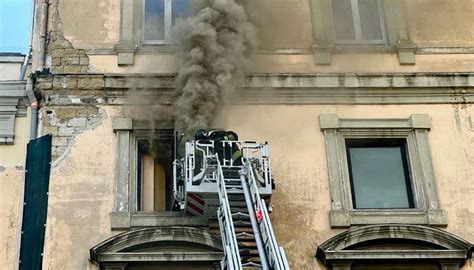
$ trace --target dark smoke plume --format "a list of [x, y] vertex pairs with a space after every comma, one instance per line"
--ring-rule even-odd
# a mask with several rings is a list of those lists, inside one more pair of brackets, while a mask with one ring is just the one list
[[190, 135], [198, 128], [208, 128], [218, 108], [232, 92], [236, 87], [236, 79], [242, 77], [242, 70], [248, 50], [256, 45], [256, 32], [243, 7], [234, 0], [211, 0], [209, 6], [201, 10], [194, 16], [178, 23], [174, 29], [175, 38], [180, 47], [180, 66], [177, 77], [177, 90], [179, 97], [175, 103], [175, 113], [176, 129]]

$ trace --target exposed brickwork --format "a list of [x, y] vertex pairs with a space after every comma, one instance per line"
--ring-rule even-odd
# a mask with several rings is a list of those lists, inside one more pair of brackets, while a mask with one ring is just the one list
[[52, 156], [53, 160], [57, 160], [61, 155], [65, 154], [70, 146], [72, 146], [75, 136], [80, 133], [86, 130], [91, 129], [99, 125], [105, 116], [104, 112], [94, 106], [46, 106], [40, 109], [41, 136], [49, 133], [53, 135], [52, 148]]
[[73, 46], [64, 36], [62, 28], [62, 23], [60, 19], [58, 8], [58, 0], [53, 0], [50, 8], [51, 12], [50, 17], [50, 27], [49, 40], [47, 48], [48, 62], [52, 74], [59, 74], [63, 73], [72, 74], [87, 73], [89, 63], [89, 59], [84, 50], [74, 48]]

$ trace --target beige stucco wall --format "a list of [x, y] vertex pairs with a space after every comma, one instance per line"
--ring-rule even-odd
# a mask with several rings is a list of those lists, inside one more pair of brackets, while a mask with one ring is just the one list
[[257, 1], [249, 0], [244, 0], [243, 3], [251, 20], [255, 25], [259, 34], [259, 47], [266, 49], [278, 49], [282, 48], [307, 49], [313, 44], [313, 37], [311, 21], [311, 16], [309, 0], [261, 0]]
[[[318, 116], [321, 114], [334, 113], [343, 118], [407, 118], [412, 114], [430, 114], [433, 127], [429, 134], [429, 140], [431, 147], [437, 186], [440, 194], [441, 207], [447, 212], [449, 224], [447, 230], [460, 236], [470, 242], [474, 242], [474, 227], [469, 225], [474, 223], [474, 210], [471, 203], [474, 199], [474, 191], [472, 187], [472, 175], [474, 175], [474, 123], [474, 108], [448, 105], [404, 105], [314, 106], [282, 106], [237, 106], [227, 108], [224, 120], [218, 121], [239, 134], [241, 139], [268, 141], [271, 148], [272, 169], [277, 183], [277, 188], [273, 196], [274, 210], [272, 215], [273, 225], [279, 240], [284, 246], [293, 269], [320, 269], [314, 257], [318, 245], [342, 230], [330, 230], [328, 214], [330, 207], [329, 184], [323, 136], [319, 129]], [[472, 265], [468, 265], [463, 269], [471, 269]]]
[[89, 262], [89, 249], [114, 234], [111, 230], [110, 219], [110, 214], [113, 208], [115, 152], [115, 136], [112, 129], [112, 118], [116, 112], [110, 108], [104, 108], [106, 116], [101, 125], [96, 128], [85, 131], [75, 137], [74, 142], [69, 145], [69, 151], [55, 162], [51, 170], [49, 193], [48, 212], [44, 251], [43, 269], [53, 270], [62, 269], [97, 269], [94, 265]]
[[[300, 73], [315, 72], [469, 72], [474, 65], [474, 53], [460, 54], [446, 51], [440, 55], [425, 52], [417, 54], [415, 66], [400, 66], [397, 54], [388, 53], [334, 54], [331, 65], [316, 66], [310, 48], [313, 43], [310, 6], [309, 0], [276, 0], [246, 1], [244, 3], [259, 32], [259, 48], [274, 50], [268, 54], [257, 53], [249, 64], [249, 72], [296, 72]], [[79, 6], [72, 0], [59, 0], [59, 10], [65, 38], [69, 40], [76, 49], [95, 49], [90, 58], [91, 71], [101, 72], [168, 73], [176, 70], [173, 53], [144, 53], [139, 50], [135, 57], [135, 65], [122, 67], [117, 66], [117, 57], [112, 50], [104, 51], [106, 55], [95, 55], [102, 49], [112, 49], [119, 37], [120, 21], [120, 6], [117, 0], [83, 0]], [[474, 0], [457, 0], [453, 1], [433, 0], [411, 0], [406, 2], [408, 29], [414, 43], [419, 47], [465, 47], [470, 48], [474, 46], [474, 35], [473, 24]]]
[[26, 153], [26, 144], [28, 141], [28, 132], [29, 116], [27, 117], [16, 117], [15, 122], [15, 136], [13, 145], [0, 145], [0, 218], [0, 264], [2, 269], [14, 269], [17, 259], [17, 255], [19, 243], [19, 233], [21, 225], [19, 224], [20, 206], [22, 199], [22, 194], [24, 178], [24, 168]]
[[[315, 65], [313, 56], [301, 54], [293, 55], [255, 55], [250, 58], [245, 70], [249, 73], [253, 72], [258, 73], [330, 73], [337, 72], [360, 73], [386, 73], [437, 72], [472, 72], [474, 65], [474, 54], [442, 54], [434, 55], [430, 54], [416, 55], [417, 65], [399, 65], [398, 54], [386, 54], [336, 54], [332, 56], [332, 64], [328, 66]], [[117, 66], [117, 56], [97, 55], [92, 55], [89, 57], [90, 61], [90, 69], [95, 72], [112, 73], [174, 73], [177, 69], [175, 57], [169, 54], [161, 55], [153, 54], [155, 55], [137, 54], [135, 57], [135, 64], [132, 66]]]
[[[462, 47], [474, 46], [474, 30], [469, 26], [473, 24], [474, 0], [405, 0], [409, 31], [414, 42], [421, 46]], [[299, 48], [308, 49], [312, 44], [312, 28], [311, 23], [310, 0], [263, 0], [255, 1], [243, 0], [242, 2], [246, 7], [250, 16], [259, 30], [261, 48]], [[120, 5], [118, 0], [82, 0], [81, 5], [77, 5], [77, 1], [71, 0], [59, 0], [59, 9], [64, 29], [65, 37], [71, 41], [75, 47], [82, 49], [99, 48], [112, 48], [118, 40], [120, 25]]]
[[[309, 105], [305, 106], [283, 105], [226, 106], [215, 125], [236, 131], [243, 140], [269, 141], [272, 168], [277, 184], [273, 199], [274, 209], [272, 220], [279, 242], [284, 246], [293, 269], [324, 269], [314, 257], [317, 245], [343, 230], [330, 229], [328, 214], [330, 207], [329, 185], [323, 136], [319, 129], [318, 118], [319, 114], [336, 113], [342, 118], [406, 118], [415, 113], [430, 114], [433, 127], [429, 133], [434, 169], [442, 208], [447, 212], [449, 226], [445, 229], [462, 237], [468, 241], [474, 242], [474, 227], [469, 225], [474, 223], [474, 210], [470, 204], [474, 199], [471, 180], [474, 173], [474, 154], [471, 150], [474, 146], [474, 108], [470, 106], [440, 105]], [[115, 234], [110, 229], [110, 213], [113, 207], [113, 192], [115, 157], [115, 138], [112, 128], [112, 117], [118, 113], [116, 108], [105, 107], [107, 117], [99, 127], [84, 132], [76, 136], [69, 152], [52, 168], [45, 248], [44, 269], [96, 269], [88, 260], [88, 249]], [[463, 270], [472, 269], [472, 263], [468, 262]]]
[[15, 132], [14, 143], [11, 145], [0, 145], [0, 166], [7, 167], [17, 166], [21, 166], [25, 164], [26, 150], [26, 145], [28, 141], [29, 132], [29, 128], [30, 118], [28, 113], [28, 117], [15, 117], [15, 123], [14, 134]]
[[20, 204], [22, 200], [23, 178], [23, 166], [12, 166], [14, 167], [1, 168], [0, 171], [0, 222], [0, 265], [2, 269], [15, 269], [16, 262], [19, 243], [19, 233], [21, 225], [19, 223]]
[[119, 33], [120, 9], [120, 1], [114, 0], [81, 0], [79, 5], [77, 0], [60, 0], [59, 10], [61, 15], [61, 20], [63, 24], [63, 29], [65, 37], [76, 47], [81, 49], [102, 48], [112, 48], [118, 40]]
[[407, 15], [407, 22], [411, 37], [418, 46], [449, 47], [470, 47], [474, 46], [474, 29], [472, 26], [474, 22], [474, 0], [405, 0]]

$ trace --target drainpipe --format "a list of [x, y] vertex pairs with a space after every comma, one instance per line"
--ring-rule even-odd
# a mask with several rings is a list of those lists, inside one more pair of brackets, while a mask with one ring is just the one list
[[[38, 58], [38, 62], [37, 71], [43, 71], [45, 67], [45, 55], [47, 32], [48, 4], [49, 6], [48, 0], [43, 0], [41, 6], [40, 29], [39, 49]], [[30, 138], [29, 140], [36, 139], [37, 135], [38, 109], [38, 102], [34, 93], [33, 88], [33, 79], [28, 77], [26, 87], [26, 93], [29, 99], [31, 106]], [[27, 69], [28, 62], [32, 54], [33, 46], [33, 38], [35, 31], [36, 4], [36, 0], [31, 0], [33, 1], [30, 40], [30, 46], [28, 54], [22, 67], [22, 70], [20, 76], [20, 80], [23, 80]]]
[[40, 36], [39, 59], [38, 66], [37, 70], [41, 71], [44, 69], [45, 65], [45, 49], [46, 47], [47, 29], [48, 7], [49, 3], [48, 4], [48, 0], [43, 0], [42, 3], [41, 7]]
[[33, 80], [32, 78], [28, 78], [26, 86], [26, 93], [30, 101], [31, 107], [31, 112], [30, 133], [30, 140], [36, 139], [37, 135], [37, 130], [38, 110], [38, 103], [35, 95], [33, 91]]

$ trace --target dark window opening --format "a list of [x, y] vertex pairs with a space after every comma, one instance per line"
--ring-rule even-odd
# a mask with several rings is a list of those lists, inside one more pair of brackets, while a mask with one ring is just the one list
[[151, 212], [170, 211], [172, 207], [173, 200], [172, 169], [171, 137], [161, 134], [153, 135], [153, 139], [139, 139], [137, 142], [137, 211]]
[[415, 207], [410, 176], [409, 161], [405, 139], [391, 139], [373, 138], [371, 139], [346, 139], [346, 145], [348, 168], [350, 179], [353, 209], [403, 209]]

